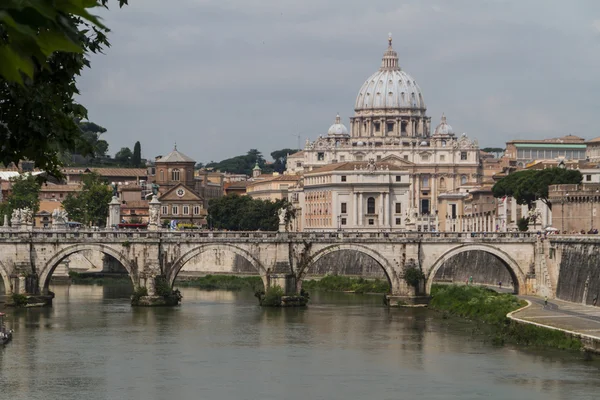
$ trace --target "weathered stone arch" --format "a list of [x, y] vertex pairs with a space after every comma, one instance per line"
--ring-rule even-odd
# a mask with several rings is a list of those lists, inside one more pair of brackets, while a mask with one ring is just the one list
[[263, 265], [248, 251], [235, 245], [229, 244], [224, 245], [222, 244], [205, 244], [194, 248], [179, 257], [172, 265], [167, 274], [167, 280], [171, 286], [173, 285], [177, 276], [186, 263], [190, 261], [193, 258], [205, 252], [213, 249], [229, 251], [245, 259], [254, 267], [261, 277], [265, 288], [267, 288], [267, 272]]
[[451, 248], [438, 258], [429, 270], [427, 281], [426, 290], [427, 293], [431, 293], [431, 288], [434, 279], [437, 272], [445, 262], [449, 260], [453, 257], [464, 252], [471, 251], [482, 251], [495, 256], [506, 266], [516, 286], [514, 291], [519, 294], [520, 288], [525, 287], [525, 275], [517, 262], [507, 253], [497, 247], [481, 244], [465, 244]]
[[[88, 243], [84, 244], [83, 243], [69, 246], [60, 250], [44, 265], [41, 271], [39, 271], [39, 283], [43, 293], [47, 292], [52, 274], [60, 262], [67, 257], [75, 253], [82, 251], [91, 250], [98, 251], [111, 256], [120, 262], [127, 271], [132, 281], [134, 288], [137, 288], [139, 283], [136, 275], [134, 275], [134, 268], [130, 260], [126, 259], [123, 254], [116, 250], [112, 247], [107, 245], [101, 244]], [[117, 246], [121, 247], [121, 243]]]
[[7, 270], [2, 262], [0, 262], [0, 277], [1, 277], [4, 284], [5, 292], [6, 295], [11, 295], [12, 293], [12, 287], [9, 275]]
[[298, 281], [301, 283], [310, 267], [323, 257], [329, 254], [340, 251], [351, 250], [365, 254], [373, 259], [380, 265], [384, 272], [390, 285], [391, 292], [394, 293], [398, 291], [398, 277], [396, 272], [389, 260], [378, 252], [366, 246], [358, 244], [335, 244], [323, 248], [314, 253], [311, 258], [310, 264], [305, 266], [301, 271], [298, 271]]

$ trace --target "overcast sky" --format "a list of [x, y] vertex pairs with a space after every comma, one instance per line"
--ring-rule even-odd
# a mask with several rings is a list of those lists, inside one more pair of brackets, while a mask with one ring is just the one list
[[181, 151], [201, 162], [217, 161], [257, 148], [269, 159], [271, 150], [297, 146], [297, 134], [303, 143], [326, 133], [338, 111], [348, 126], [358, 91], [365, 80], [378, 69], [391, 31], [401, 67], [419, 83], [434, 127], [444, 111], [455, 131], [478, 139], [481, 146], [500, 146], [513, 138], [545, 138], [573, 134], [588, 138], [599, 136], [598, 112], [600, 108], [600, 0], [259, 0], [130, 0], [130, 5], [119, 10], [114, 0], [110, 11], [100, 13], [112, 31], [109, 37], [113, 46], [92, 59], [92, 68], [80, 77], [81, 101], [88, 108], [91, 120], [109, 129], [103, 136], [110, 143], [110, 154], [140, 139], [143, 156], [149, 158], [171, 151], [175, 142]]

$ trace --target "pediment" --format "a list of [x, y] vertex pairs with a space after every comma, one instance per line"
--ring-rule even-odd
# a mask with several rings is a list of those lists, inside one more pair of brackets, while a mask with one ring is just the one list
[[197, 194], [191, 189], [185, 185], [181, 184], [178, 184], [160, 196], [159, 201], [203, 201], [202, 197]]
[[390, 155], [385, 157], [380, 160], [381, 162], [385, 162], [398, 166], [411, 166], [415, 165], [415, 164], [398, 156], [394, 155]]

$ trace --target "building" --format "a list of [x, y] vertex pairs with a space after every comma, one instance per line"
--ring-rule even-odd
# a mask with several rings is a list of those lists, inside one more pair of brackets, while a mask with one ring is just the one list
[[161, 203], [161, 221], [164, 225], [169, 223], [174, 220], [180, 223], [192, 224], [197, 226], [206, 224], [206, 215], [205, 200], [196, 190], [196, 181], [194, 173], [194, 169], [196, 162], [191, 158], [178, 151], [175, 146], [174, 150], [164, 157], [156, 157], [154, 171], [155, 172], [154, 181], [159, 187], [159, 194], [158, 199]]
[[591, 162], [600, 162], [600, 137], [597, 137], [586, 142], [586, 159]]
[[[479, 184], [482, 177], [479, 147], [477, 141], [471, 140], [464, 134], [457, 136], [444, 114], [436, 128], [432, 130], [422, 92], [414, 78], [400, 68], [397, 54], [393, 49], [390, 37], [380, 68], [366, 80], [359, 90], [355, 101], [354, 114], [350, 119], [350, 130], [345, 127], [338, 115], [326, 134], [313, 141], [307, 140], [304, 150], [288, 157], [287, 166], [288, 173], [306, 174], [331, 164], [354, 162], [391, 165], [406, 171], [409, 188], [409, 201], [402, 206], [416, 229], [418, 220], [423, 223], [423, 229], [435, 229], [438, 207], [438, 198], [441, 194], [458, 190], [461, 186]], [[360, 210], [367, 207], [367, 203], [360, 205]], [[412, 228], [410, 223], [402, 228]], [[304, 191], [308, 187], [304, 181]]]
[[587, 147], [584, 139], [580, 137], [572, 135], [568, 135], [563, 137], [550, 139], [538, 140], [514, 140], [506, 143], [505, 158], [515, 161], [517, 166], [522, 168], [533, 161], [540, 160], [551, 160], [555, 159], [574, 160], [585, 160]]
[[274, 173], [263, 178], [255, 173], [256, 176], [251, 180], [246, 183], [245, 191], [247, 195], [255, 199], [274, 201], [288, 198], [288, 194], [289, 188], [295, 186], [300, 179], [300, 175], [291, 175]]
[[301, 224], [305, 231], [350, 229], [379, 231], [384, 230], [406, 230], [408, 225], [415, 222], [408, 215], [410, 200], [410, 187], [408, 170], [391, 163], [370, 161], [366, 162], [349, 162], [332, 164], [318, 168], [304, 174], [303, 185], [304, 204]]
[[84, 167], [66, 167], [61, 170], [65, 177], [65, 184], [81, 184], [84, 174], [93, 172], [99, 175], [110, 183], [117, 183], [120, 185], [127, 183], [138, 183], [141, 181], [146, 181], [148, 174], [146, 169], [142, 168], [106, 168]]
[[584, 233], [599, 229], [600, 223], [600, 216], [598, 212], [600, 205], [600, 184], [584, 184], [580, 185], [572, 184], [566, 184], [564, 185], [551, 185], [549, 188], [549, 199], [552, 203], [552, 213], [553, 227], [564, 233]]

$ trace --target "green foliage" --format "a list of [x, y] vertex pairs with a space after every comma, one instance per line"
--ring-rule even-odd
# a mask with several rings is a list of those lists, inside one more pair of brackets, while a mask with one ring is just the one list
[[168, 296], [172, 295], [173, 291], [166, 278], [164, 275], [160, 275], [155, 277], [155, 290], [157, 295], [162, 296]]
[[68, 212], [69, 218], [73, 221], [81, 222], [84, 225], [88, 225], [105, 226], [109, 208], [108, 204], [112, 197], [112, 191], [107, 182], [103, 180], [98, 174], [92, 172], [88, 174], [83, 175], [83, 186], [81, 192], [74, 194], [69, 192], [62, 204], [64, 209]]
[[504, 293], [499, 293], [487, 288], [471, 286], [443, 285], [433, 285], [432, 290], [432, 300], [428, 306], [444, 313], [482, 322], [493, 327], [495, 332], [493, 340], [496, 344], [513, 343], [530, 346], [550, 347], [562, 349], [577, 350], [582, 349], [582, 343], [578, 339], [570, 337], [563, 332], [527, 324], [516, 323], [507, 318], [507, 314], [528, 304], [523, 300], [519, 300], [515, 295]]
[[525, 217], [520, 217], [517, 222], [518, 230], [522, 232], [524, 232], [528, 231], [529, 225], [529, 218]]
[[519, 205], [527, 205], [531, 208], [536, 199], [542, 200], [550, 209], [552, 205], [548, 198], [548, 186], [558, 184], [579, 184], [582, 180], [581, 172], [577, 170], [558, 168], [549, 168], [541, 170], [524, 170], [515, 172], [505, 177], [499, 181], [493, 186], [492, 190], [494, 197], [498, 198], [506, 196], [514, 197]]
[[116, 153], [114, 158], [119, 164], [124, 165], [130, 165], [132, 164], [132, 160], [133, 154], [130, 148], [126, 147], [123, 147]]
[[126, 241], [122, 242], [122, 246], [126, 248], [129, 248], [131, 246], [131, 242], [127, 241], [129, 240], [124, 240]]
[[12, 305], [15, 307], [23, 307], [27, 305], [28, 304], [28, 300], [27, 296], [23, 294], [13, 293], [11, 297], [12, 299]]
[[285, 149], [278, 150], [274, 151], [270, 154], [274, 161], [273, 166], [273, 170], [276, 172], [282, 173], [286, 170], [287, 164], [287, 158], [288, 154], [294, 154], [300, 150], [294, 149], [285, 148]]
[[302, 288], [309, 290], [318, 290], [344, 292], [365, 293], [389, 293], [390, 289], [389, 283], [378, 279], [368, 280], [361, 278], [354, 278], [336, 275], [328, 275], [319, 280], [307, 280], [302, 282]]
[[423, 273], [420, 268], [414, 267], [409, 267], [411, 268], [407, 268], [404, 274], [404, 279], [408, 285], [415, 287], [418, 287], [419, 283], [423, 280], [425, 279], [425, 277]]
[[136, 290], [135, 290], [133, 295], [131, 296], [132, 302], [132, 304], [138, 303], [142, 296], [143, 297], [148, 296], [148, 292], [146, 287], [139, 286]]
[[11, 179], [12, 185], [12, 191], [6, 202], [2, 208], [2, 215], [7, 215], [10, 219], [13, 210], [21, 208], [30, 208], [34, 216], [39, 210], [39, 193], [41, 185], [39, 179], [31, 175], [21, 176]]
[[264, 295], [260, 301], [261, 306], [273, 307], [277, 307], [281, 305], [281, 297], [285, 294], [283, 290], [280, 286], [274, 286], [268, 289], [267, 289]]
[[252, 175], [252, 170], [257, 163], [264, 173], [272, 170], [266, 167], [265, 161], [261, 153], [255, 149], [250, 149], [246, 155], [242, 155], [220, 161], [221, 162], [211, 162], [206, 165], [206, 168], [210, 168], [224, 172], [228, 172], [238, 174]]
[[142, 166], [141, 157], [141, 145], [139, 141], [135, 141], [133, 153], [131, 159], [131, 165], [134, 167], [140, 167]]
[[484, 152], [492, 154], [498, 157], [503, 153], [505, 152], [505, 150], [504, 148], [492, 147], [488, 147], [481, 149]]
[[[86, 117], [87, 111], [83, 106], [75, 102], [74, 97], [79, 94], [75, 81], [85, 67], [90, 67], [89, 57], [91, 53], [98, 53], [109, 45], [106, 36], [108, 30], [88, 10], [96, 6], [106, 6], [108, 0], [65, 0], [61, 1], [45, 0], [3, 0], [0, 5], [0, 100], [0, 154], [0, 162], [5, 165], [25, 159], [35, 161], [37, 167], [55, 176], [61, 176], [60, 167], [64, 152], [74, 152], [82, 142], [82, 133], [76, 122]], [[119, 0], [120, 5], [126, 4], [126, 0]]]
[[234, 231], [254, 231], [258, 230], [269, 231], [274, 231], [278, 230], [279, 220], [278, 211], [283, 208], [287, 209], [289, 203], [285, 200], [277, 200], [273, 202], [267, 200], [253, 199], [248, 196], [241, 196], [234, 194], [215, 199], [209, 201], [208, 215], [209, 225], [216, 229], [222, 229]]
[[177, 286], [188, 287], [195, 287], [206, 290], [224, 290], [237, 291], [245, 289], [251, 289], [254, 291], [259, 290], [264, 286], [261, 278], [257, 276], [243, 277], [228, 275], [206, 275], [206, 276], [184, 281], [177, 282]]

